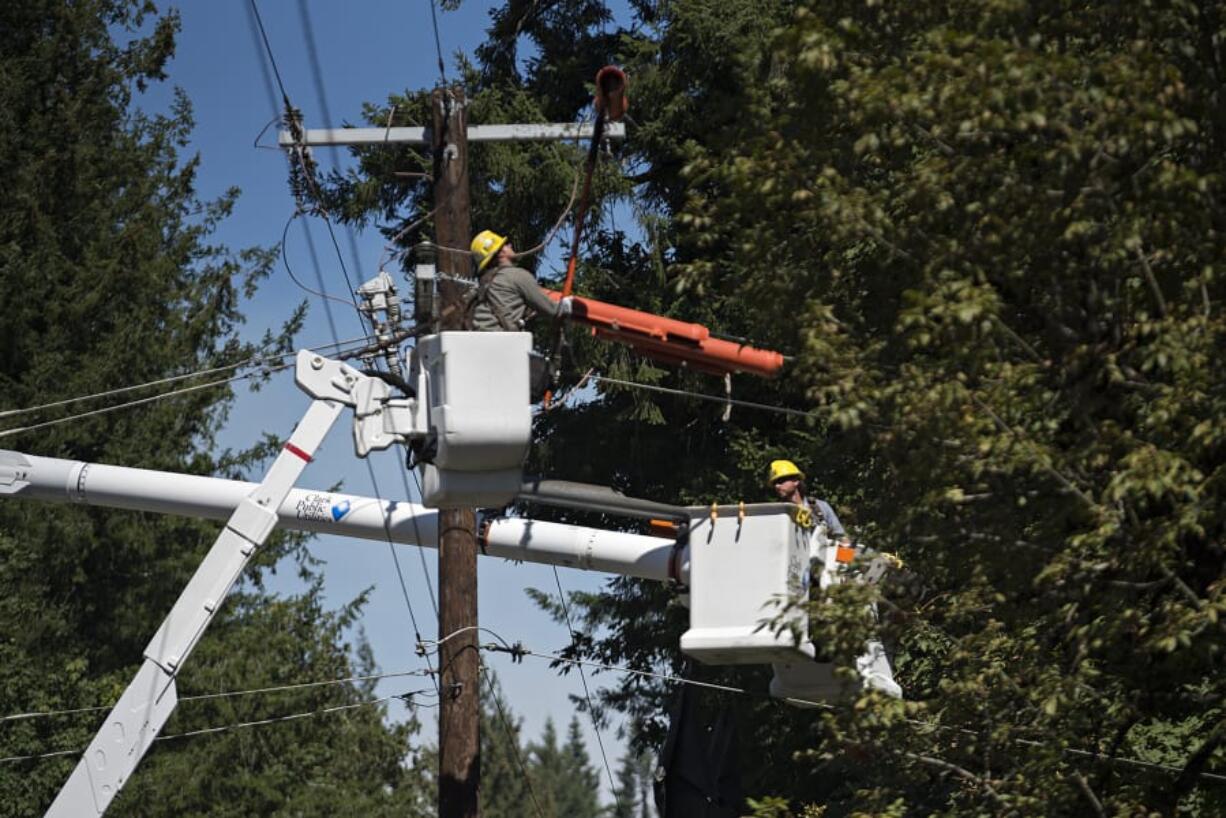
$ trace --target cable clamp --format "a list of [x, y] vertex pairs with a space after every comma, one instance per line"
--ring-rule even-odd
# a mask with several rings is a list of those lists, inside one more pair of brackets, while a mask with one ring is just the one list
[[530, 652], [522, 641], [517, 641], [510, 645], [503, 645], [495, 643], [489, 643], [483, 646], [485, 650], [507, 653], [511, 656], [512, 663], [522, 663], [525, 656]]

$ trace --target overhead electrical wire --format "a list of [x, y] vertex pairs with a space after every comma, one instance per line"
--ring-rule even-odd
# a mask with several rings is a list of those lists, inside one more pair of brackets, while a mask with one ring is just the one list
[[[724, 692], [776, 703], [789, 703], [832, 712], [841, 708], [826, 702], [819, 702], [790, 697], [779, 699], [767, 695], [755, 693], [745, 688], [700, 681], [684, 677], [641, 670], [568, 657], [557, 654], [537, 652], [525, 647], [522, 642], [509, 643], [504, 637], [487, 628], [479, 629], [492, 634], [499, 642], [478, 645], [478, 649], [509, 653], [515, 658], [530, 656], [555, 662], [582, 665], [612, 672], [633, 675]], [[1110, 764], [1151, 770], [1178, 776], [1184, 771], [1179, 767], [1132, 758], [1110, 755], [1076, 748], [1060, 747], [1061, 754], [1091, 759]], [[913, 726], [942, 731], [955, 731], [977, 736], [973, 730], [909, 718], [902, 720]], [[1015, 738], [1010, 742], [1024, 746], [1044, 748], [1050, 745], [1033, 739]], [[1198, 772], [1198, 777], [1220, 783], [1226, 783], [1226, 773]], [[457, 634], [458, 630], [444, 638], [441, 642]]]
[[[320, 292], [315, 292], [298, 280], [289, 264], [285, 241], [290, 223], [302, 212], [300, 208], [287, 223], [282, 236], [282, 258], [290, 278], [301, 288], [325, 299], [324, 306], [330, 329], [334, 339], [339, 335], [327, 301], [344, 302], [327, 294], [315, 249], [308, 229], [306, 233], [308, 247], [320, 286]], [[302, 2], [300, 9], [308, 47], [308, 56], [312, 65], [321, 106], [326, 112], [327, 104], [313, 31], [306, 5]], [[250, 5], [265, 53], [274, 71], [286, 111], [293, 111], [261, 18], [254, 0], [250, 0]], [[415, 614], [395, 549], [386, 517], [384, 517], [384, 528], [388, 546], [415, 633], [421, 637]], [[322, 215], [344, 276], [359, 322], [365, 331], [365, 323], [356, 299], [356, 295], [329, 217], [321, 208]], [[368, 474], [378, 503], [383, 506], [382, 494], [372, 466], [367, 459]], [[350, 236], [351, 249], [357, 260], [357, 251], [351, 231]], [[433, 677], [437, 694], [439, 681]]]
[[[283, 264], [288, 276], [295, 285], [309, 294], [324, 299], [324, 306], [326, 315], [333, 337], [337, 337], [336, 326], [327, 302], [331, 301], [341, 304], [347, 309], [352, 305], [348, 302], [329, 294], [323, 289], [318, 260], [309, 233], [306, 234], [311, 258], [321, 285], [321, 290], [315, 290], [305, 284], [296, 276], [289, 262], [287, 247], [288, 232], [293, 222], [305, 213], [300, 210], [295, 210], [284, 226], [279, 249]], [[369, 341], [369, 334], [364, 338]]]
[[[322, 67], [307, 0], [299, 0], [298, 4], [307, 46], [307, 55], [312, 77], [324, 122], [330, 124], [334, 122], [327, 99]], [[360, 270], [362, 265], [353, 225], [346, 221], [346, 237], [351, 260], [356, 270]], [[328, 150], [333, 172], [339, 175], [341, 168], [336, 149]]]
[[[249, 373], [228, 378], [184, 387], [144, 398], [128, 401], [124, 403], [79, 413], [56, 419], [0, 431], [0, 438], [49, 427], [65, 423], [158, 401], [171, 397], [225, 385], [254, 377], [262, 373]], [[270, 370], [273, 374], [289, 367], [289, 365], [281, 365]]]
[[[421, 633], [402, 570], [391, 534], [387, 515], [383, 516], [386, 543], [393, 561], [395, 570], [414, 632], [415, 638], [420, 639]], [[381, 507], [383, 503], [373, 467], [367, 457], [366, 462], [369, 477]], [[431, 583], [425, 564], [423, 555], [422, 562], [423, 572], [428, 589]], [[439, 675], [433, 675], [436, 693], [441, 694]], [[418, 531], [418, 548], [420, 553], [422, 548], [420, 536]], [[416, 532], [418, 524], [414, 515], [413, 523]], [[433, 666], [430, 662], [429, 657], [425, 657], [429, 666], [433, 671]], [[429, 589], [432, 602], [434, 602], [433, 590]], [[437, 603], [435, 609], [437, 615]]]
[[[427, 689], [421, 689], [374, 699], [261, 719], [202, 728], [181, 733], [156, 736], [152, 741], [168, 741], [198, 736], [216, 734], [241, 729], [264, 726], [384, 704], [394, 700], [401, 700], [417, 706], [430, 707], [437, 705], [412, 702], [413, 697], [434, 692]], [[83, 754], [87, 748], [77, 748], [34, 754], [0, 757], [0, 764], [6, 764]]]
[[[315, 244], [309, 228], [309, 223], [305, 220], [301, 222], [303, 235], [305, 239], [312, 268], [314, 270], [316, 283], [319, 288], [320, 294], [324, 296], [323, 306], [325, 317], [333, 337], [338, 337], [339, 333], [336, 321], [329, 301], [341, 301], [327, 295], [322, 270], [316, 250]], [[290, 269], [285, 252], [285, 245], [282, 244], [282, 255], [288, 273]], [[295, 217], [302, 212], [298, 211]]]
[[[267, 65], [272, 64], [286, 109], [290, 107], [288, 96], [254, 0], [248, 4], [249, 17], [258, 55], [262, 50], [269, 60], [258, 59], [271, 108], [276, 112], [279, 108]], [[320, 286], [320, 291], [316, 291], [302, 283], [294, 274], [288, 260], [287, 239], [290, 223], [305, 211], [297, 209], [287, 222], [283, 230], [280, 248], [283, 263], [290, 278], [301, 289], [324, 300], [325, 315], [330, 325], [335, 324], [328, 301], [334, 301], [350, 306], [351, 304], [328, 294], [323, 282], [316, 253], [307, 222], [303, 221], [303, 229]], [[308, 47], [317, 76], [317, 83], [322, 96], [322, 86], [318, 77], [319, 73], [312, 28], [303, 3], [301, 7], [308, 43]], [[270, 125], [282, 120], [280, 113], [271, 120]], [[326, 99], [321, 103], [326, 109]], [[258, 147], [260, 135], [255, 140]], [[270, 127], [266, 125], [261, 134]], [[350, 234], [351, 246], [354, 240]], [[357, 256], [354, 248], [355, 261]]]
[[[420, 637], [420, 632], [411, 600], [395, 550], [394, 544], [385, 515], [384, 522], [385, 534], [396, 572], [415, 633]], [[317, 50], [314, 43], [313, 30], [305, 4], [301, 4], [300, 9], [308, 43], [309, 56], [313, 63], [316, 74], [318, 92], [321, 99], [321, 107], [328, 108], [324, 94], [318, 60]], [[277, 78], [287, 110], [292, 108], [283, 82], [261, 18], [254, 0], [250, 0], [256, 23], [259, 29], [265, 52]], [[359, 321], [362, 321], [361, 311], [358, 307], [354, 290], [329, 218], [325, 212], [323, 217], [351, 294], [353, 305], [358, 314]], [[371, 484], [379, 504], [383, 506], [382, 493], [372, 466], [368, 458], [366, 463]], [[282, 255], [288, 272], [293, 280], [304, 289], [311, 291], [293, 276], [286, 258], [283, 233]], [[308, 235], [308, 242], [312, 257], [322, 287], [322, 275], [319, 271], [318, 261]], [[328, 318], [333, 337], [337, 337], [337, 329], [328, 310]], [[332, 298], [325, 293], [315, 293], [326, 298]], [[435, 679], [436, 689], [439, 682]]]
[[590, 380], [598, 382], [602, 382], [660, 393], [705, 400], [709, 401], [793, 416], [816, 419], [820, 417], [818, 413], [735, 399], [725, 396], [714, 395], [614, 378], [600, 375], [591, 375]]
[[[609, 764], [595, 710], [587, 681], [585, 669], [580, 664], [578, 668], [590, 718], [609, 783], [610, 791], [613, 795], [617, 808], [621, 811], [621, 803]], [[558, 592], [568, 632], [572, 645], [576, 643], [576, 633], [573, 626], [565, 593], [562, 587], [558, 570], [556, 566], [551, 566]]]
[[435, 0], [429, 0], [438, 65], [441, 83], [445, 85], [447, 80], [439, 30], [436, 5]]
[[501, 725], [514, 754], [522, 777], [526, 784], [538, 818], [546, 818], [536, 794], [532, 779], [525, 764], [519, 744], [511, 727], [502, 702], [489, 675], [488, 668], [484, 662], [479, 662], [483, 678], [485, 680], [489, 697], [494, 701]]
[[[532, 779], [529, 774], [518, 743], [485, 663], [480, 663], [481, 672], [489, 697], [494, 701], [501, 725], [513, 752], [522, 777], [526, 784], [538, 818], [544, 818], [544, 813], [536, 794]], [[420, 547], [421, 538], [416, 516], [412, 518], [423, 573], [426, 577], [432, 606], [437, 621], [439, 617], [439, 609], [430, 579], [424, 555], [424, 549]], [[415, 471], [407, 468], [403, 471], [411, 471], [420, 499], [423, 493]], [[418, 645], [422, 644], [420, 633], [417, 633]], [[423, 652], [423, 656], [428, 659], [428, 654]], [[407, 483], [406, 478], [406, 494], [408, 494]]]
[[283, 99], [287, 106], [289, 102], [287, 92], [272, 50], [262, 18], [259, 12], [256, 0], [249, 0], [249, 6], [251, 10], [262, 42], [278, 87]]
[[[433, 671], [424, 669], [410, 670], [371, 674], [356, 675], [344, 678], [321, 680], [230, 691], [221, 691], [212, 693], [181, 696], [177, 699], [180, 703], [259, 695], [311, 688], [347, 684], [357, 682], [414, 676], [432, 675]], [[36, 711], [0, 716], [0, 723], [113, 710], [114, 704], [45, 711]]]
[[[543, 812], [536, 796], [531, 777], [524, 762], [520, 748], [488, 671], [487, 665], [483, 662], [479, 662], [489, 695], [493, 699], [508, 742], [512, 749], [522, 776], [527, 785], [538, 816], [544, 818]], [[455, 636], [472, 631], [487, 633], [497, 639], [502, 640], [501, 636], [494, 631], [481, 626], [467, 626], [456, 630], [444, 638], [437, 640], [419, 640], [417, 650], [419, 654], [425, 656], [430, 655], [425, 645], [432, 645], [436, 648]]]
[[[262, 19], [255, 0], [249, 0], [252, 16], [260, 35], [259, 40], [263, 45], [265, 53], [272, 68], [288, 116], [294, 109], [291, 103]], [[329, 217], [326, 211], [320, 205], [319, 214], [324, 222], [352, 299], [352, 305], [358, 313], [359, 323], [364, 327], [356, 299], [355, 291]], [[303, 173], [307, 175], [308, 181], [316, 187], [316, 198], [318, 199], [318, 186], [304, 161]], [[305, 150], [302, 146], [296, 144], [295, 147]]]
[[[260, 359], [252, 359], [229, 366], [210, 369], [108, 391], [75, 397], [37, 406], [6, 411], [3, 416], [13, 416], [31, 413], [46, 409], [147, 388], [165, 383], [174, 382], [219, 371], [247, 366], [260, 366], [260, 371], [253, 372], [193, 385], [122, 403], [22, 427], [0, 430], [0, 438], [137, 406], [176, 396], [270, 374], [274, 374], [289, 368], [289, 364], [268, 365], [268, 361], [281, 360], [296, 356], [296, 352]], [[333, 348], [338, 350], [363, 338], [308, 348], [317, 351]]]
[[[483, 680], [486, 685], [488, 696], [494, 701], [501, 725], [515, 757], [517, 765], [528, 789], [535, 810], [539, 818], [544, 818], [544, 814], [518, 743], [487, 667], [484, 663], [479, 663]], [[419, 546], [418, 550], [423, 573], [426, 577], [432, 606], [437, 621], [439, 617], [438, 605], [429, 576], [423, 549]], [[418, 492], [419, 499], [424, 495], [415, 470], [409, 469], [407, 461], [405, 470], [411, 473]], [[412, 518], [416, 540], [420, 544], [421, 538], [416, 516]], [[424, 644], [418, 632], [418, 645]], [[428, 661], [428, 654], [419, 650]], [[406, 478], [406, 494], [408, 494], [407, 483]]]

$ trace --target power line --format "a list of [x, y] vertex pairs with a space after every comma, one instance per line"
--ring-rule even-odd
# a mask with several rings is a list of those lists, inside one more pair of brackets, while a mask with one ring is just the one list
[[[202, 701], [264, 694], [326, 686], [332, 686], [367, 681], [413, 676], [433, 675], [433, 670], [414, 670], [350, 676], [345, 678], [296, 683], [259, 688], [183, 696], [178, 698], [178, 702]], [[114, 705], [102, 705], [79, 708], [19, 713], [0, 717], [0, 723], [12, 721], [54, 717], [92, 712], [107, 711], [113, 709]]]
[[[282, 98], [288, 116], [292, 116], [293, 108], [291, 103], [267, 35], [267, 31], [264, 25], [256, 4], [256, 0], [250, 0], [250, 4], [265, 52], [272, 67]], [[321, 206], [319, 211], [324, 221], [334, 248], [352, 300], [352, 304], [361, 322], [361, 312], [358, 306], [353, 286], [330, 220], [325, 210]], [[316, 196], [318, 199], [318, 186], [313, 177], [313, 171], [304, 157], [302, 170], [307, 179], [316, 189]], [[313, 35], [307, 45], [313, 48]], [[295, 145], [300, 150], [306, 151], [299, 143]], [[309, 27], [309, 18], [304, 18]], [[284, 243], [282, 247], [284, 254]]]
[[[485, 664], [481, 662], [480, 669], [489, 697], [494, 701], [501, 725], [514, 754], [517, 765], [524, 780], [538, 818], [544, 818], [544, 814], [536, 794], [532, 779], [528, 772], [519, 744], [511, 727], [502, 703]], [[426, 578], [432, 606], [437, 620], [439, 616], [439, 609], [430, 579], [424, 554], [424, 550], [420, 545], [421, 539], [416, 516], [412, 517], [423, 574]], [[418, 499], [422, 500], [423, 492], [415, 471], [407, 468], [407, 459], [405, 471], [411, 472], [417, 489]], [[408, 495], [407, 478], [403, 478], [403, 471], [401, 479], [405, 479], [406, 495]], [[419, 652], [422, 639], [419, 632], [418, 637]]]
[[[303, 25], [307, 48], [308, 62], [311, 66], [316, 90], [325, 121], [332, 122], [326, 97], [316, 42], [308, 8], [304, 0], [299, 1], [299, 10]], [[321, 202], [317, 202], [319, 215], [323, 218], [338, 259], [359, 323], [364, 326], [360, 309], [357, 303], [354, 286], [349, 274], [329, 216]], [[307, 232], [312, 258], [315, 264], [321, 288], [323, 289], [322, 275], [315, 257], [314, 247]], [[350, 242], [355, 264], [360, 268], [360, 261], [351, 231]], [[339, 168], [334, 152], [332, 154], [333, 168]], [[320, 193], [317, 180], [313, 180], [316, 196]], [[304, 164], [303, 173], [312, 173], [311, 169]], [[292, 108], [286, 96], [286, 108]]]
[[[312, 268], [314, 270], [316, 283], [319, 288], [319, 294], [324, 297], [323, 306], [326, 320], [333, 337], [338, 337], [339, 333], [330, 303], [332, 301], [345, 304], [348, 309], [348, 304], [327, 294], [326, 288], [314, 241], [309, 228], [309, 223], [305, 220], [301, 222], [303, 235], [305, 239]], [[283, 245], [283, 259], [286, 259], [285, 246]], [[288, 260], [285, 267], [289, 273]], [[301, 211], [294, 216], [300, 215]]]
[[814, 412], [810, 412], [766, 404], [735, 399], [728, 397], [695, 392], [597, 375], [593, 375], [590, 380], [608, 383], [655, 392], [699, 399], [794, 416], [817, 419], [819, 415]]
[[446, 86], [447, 80], [437, 17], [436, 3], [435, 0], [430, 0], [430, 7], [439, 71], [442, 84]]
[[494, 702], [505, 734], [514, 754], [522, 777], [526, 784], [537, 814], [539, 818], [544, 818], [544, 814], [536, 794], [532, 779], [528, 772], [518, 741], [510, 725], [501, 700], [489, 675], [488, 667], [482, 661], [481, 666], [482, 676], [486, 683], [488, 693]]
[[[650, 678], [745, 696], [778, 704], [787, 703], [831, 711], [842, 709], [826, 702], [819, 702], [790, 697], [780, 699], [756, 693], [744, 688], [701, 681], [675, 675], [658, 673], [568, 657], [557, 654], [537, 652], [529, 649], [520, 641], [510, 644], [505, 638], [483, 627], [481, 630], [493, 633], [500, 642], [478, 645], [479, 649], [510, 653], [514, 659], [531, 656], [556, 662], [583, 665], [608, 671]], [[1184, 772], [1180, 767], [1073, 748], [1058, 748], [1061, 754], [1086, 758], [1110, 764], [1146, 769], [1176, 775]], [[910, 725], [929, 729], [975, 733], [966, 729], [912, 719], [903, 719]], [[1226, 784], [1226, 773], [1200, 772], [1197, 777]], [[1030, 739], [1014, 738], [1012, 742], [1019, 745], [1040, 748], [1050, 746], [1042, 742]]]
[[238, 369], [248, 366], [257, 366], [269, 360], [283, 360], [285, 356], [275, 356], [270, 359], [262, 359], [257, 356], [236, 363], [203, 369], [128, 386], [67, 398], [33, 406], [0, 411], [0, 418], [36, 413], [44, 410], [126, 393], [168, 384], [216, 373]]
[[[402, 700], [411, 704], [414, 696], [431, 693], [430, 689], [422, 689], [375, 699], [261, 719], [203, 728], [174, 734], [156, 736], [153, 741], [167, 741], [204, 735], [216, 734], [235, 730], [269, 725], [384, 704], [394, 699]], [[16, 756], [0, 757], [0, 763], [16, 763], [24, 761], [40, 760], [63, 756], [82, 754], [88, 748], [79, 748]], [[433, 705], [417, 704], [417, 706], [435, 706]]]
[[[421, 634], [401, 567], [391, 534], [387, 515], [384, 515], [384, 528], [387, 545], [394, 564], [395, 570], [411, 621], [416, 639], [420, 642]], [[373, 468], [367, 458], [368, 473], [377, 497], [381, 496]], [[417, 537], [419, 552], [421, 551], [421, 539], [416, 518], [414, 515], [413, 523]], [[428, 589], [430, 584], [429, 574], [425, 570], [424, 555], [421, 561]], [[434, 678], [436, 692], [441, 696], [440, 680], [437, 674]], [[437, 605], [434, 601], [433, 589], [430, 589], [430, 594], [437, 616]], [[433, 669], [428, 656], [425, 656], [428, 666]]]
[[[319, 53], [307, 0], [299, 0], [299, 9], [307, 45], [308, 62], [311, 69], [313, 83], [316, 91], [324, 121], [330, 125], [334, 122], [328, 103]], [[362, 266], [354, 229], [351, 223], [346, 222], [346, 237], [351, 260], [356, 270]], [[333, 172], [339, 174], [340, 166], [337, 149], [328, 150]]]
[[[308, 49], [308, 56], [314, 69], [318, 96], [326, 118], [328, 109], [311, 21], [306, 3], [299, 3]], [[416, 638], [420, 641], [421, 635], [388, 524], [386, 515], [383, 520], [385, 536]], [[285, 234], [283, 233], [282, 256], [288, 273], [298, 286], [326, 299], [340, 301], [328, 295], [324, 284], [313, 242], [308, 231], [307, 235], [308, 247], [322, 292], [315, 293], [304, 285], [292, 274], [285, 249]], [[361, 322], [361, 311], [358, 307], [355, 292], [330, 220], [325, 211], [322, 215], [347, 284], [354, 307]], [[269, 60], [274, 68], [286, 108], [293, 109], [282, 82], [266, 32], [255, 5], [255, 0], [250, 0]], [[370, 480], [378, 503], [383, 506], [382, 494], [372, 465], [368, 458], [366, 463]], [[325, 308], [329, 325], [334, 339], [338, 335], [335, 323], [325, 300]], [[436, 677], [435, 684], [437, 694], [439, 682]], [[290, 222], [300, 214], [295, 213]], [[426, 578], [429, 585], [428, 573]]]
[[[83, 412], [57, 419], [0, 431], [0, 438], [6, 437], [89, 417], [108, 413], [161, 400], [166, 398], [220, 386], [248, 379], [260, 373], [248, 373], [233, 377], [185, 387], [156, 395], [90, 411]], [[270, 370], [273, 374], [289, 367], [288, 365], [281, 365]]]
[[[439, 613], [438, 603], [434, 591], [433, 582], [430, 577], [420, 534], [419, 524], [415, 514], [411, 518], [414, 528], [415, 537], [418, 544], [417, 550], [420, 557], [422, 572], [425, 579], [433, 611], [437, 620]], [[404, 483], [406, 496], [413, 496], [408, 487], [406, 472], [412, 476], [417, 492], [418, 501], [422, 501], [424, 493], [415, 470], [408, 467], [408, 451], [402, 442], [399, 446], [402, 455], [405, 459], [406, 466], [401, 472], [401, 476]]]
[[[588, 685], [585, 669], [580, 665], [578, 668], [590, 718], [607, 775], [611, 792], [620, 811], [621, 803], [611, 771]], [[559, 573], [556, 566], [551, 566], [557, 587], [565, 620], [572, 645], [576, 643], [576, 635], [573, 626], [566, 597], [561, 585]]]
[[[136, 406], [183, 394], [237, 382], [258, 376], [275, 374], [289, 368], [291, 364], [267, 365], [268, 361], [284, 359], [298, 355], [294, 352], [265, 359], [254, 360], [212, 370], [205, 370], [158, 381], [121, 388], [104, 393], [76, 397], [45, 405], [10, 411], [5, 414], [11, 415], [31, 413], [46, 408], [94, 399], [99, 397], [142, 389], [165, 382], [177, 381], [217, 371], [251, 365], [264, 367], [259, 371], [180, 388], [150, 396], [34, 424], [0, 431], [0, 438]], [[347, 345], [363, 339], [353, 339], [348, 341], [332, 343], [309, 348], [314, 351], [332, 348], [338, 350]]]
[[286, 106], [289, 107], [288, 95], [272, 50], [267, 33], [257, 6], [256, 0], [250, 0], [250, 8], [257, 26], [260, 38], [263, 44], [279, 89]]

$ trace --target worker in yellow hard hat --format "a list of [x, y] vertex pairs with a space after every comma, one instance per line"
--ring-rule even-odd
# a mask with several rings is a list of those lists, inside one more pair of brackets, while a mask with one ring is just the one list
[[470, 303], [466, 323], [469, 329], [480, 331], [523, 331], [526, 321], [535, 314], [554, 316], [569, 314], [572, 301], [568, 298], [556, 303], [549, 299], [531, 272], [515, 265], [516, 252], [508, 237], [485, 229], [473, 239], [470, 246], [480, 278], [478, 287]]
[[[556, 303], [547, 296], [530, 271], [515, 265], [516, 252], [508, 237], [488, 229], [475, 235], [470, 247], [479, 275], [479, 284], [467, 306], [464, 324], [467, 329], [475, 331], [497, 331], [524, 332], [526, 321], [536, 314], [554, 317], [570, 315], [573, 298], [567, 297]], [[538, 402], [553, 387], [555, 378], [543, 356], [534, 352], [529, 359], [529, 392], [532, 402]]]
[[808, 495], [805, 483], [805, 475], [792, 460], [779, 459], [771, 462], [768, 471], [768, 483], [772, 488], [780, 501], [795, 504], [807, 510], [811, 514], [820, 514], [829, 536], [836, 539], [845, 538], [845, 531], [832, 507], [825, 501]]

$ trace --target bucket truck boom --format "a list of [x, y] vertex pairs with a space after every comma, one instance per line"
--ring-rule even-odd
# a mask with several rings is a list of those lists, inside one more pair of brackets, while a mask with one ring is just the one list
[[[392, 349], [402, 337], [391, 319], [378, 327], [379, 345], [360, 354], [389, 360], [391, 374], [366, 373], [304, 349], [296, 359], [296, 383], [313, 401], [260, 484], [85, 463], [0, 451], [0, 496], [87, 503], [225, 519], [226, 525], [146, 648], [142, 664], [46, 814], [54, 818], [102, 814], [127, 781], [177, 705], [176, 677], [246, 566], [276, 526], [438, 546], [437, 507], [452, 505], [502, 507], [515, 500], [649, 518], [662, 516], [678, 522], [676, 541], [523, 519], [489, 519], [483, 527], [482, 548], [493, 556], [596, 570], [668, 582], [689, 592], [690, 628], [681, 639], [681, 650], [701, 661], [720, 664], [771, 663], [777, 670], [771, 693], [788, 699], [841, 696], [846, 686], [814, 658], [804, 613], [786, 614], [781, 628], [764, 626], [780, 612], [780, 603], [807, 591], [812, 563], [830, 543], [794, 518], [794, 507], [779, 503], [688, 508], [628, 498], [609, 489], [554, 481], [523, 481], [522, 466], [531, 438], [529, 375], [530, 333], [446, 332], [422, 337], [413, 351], [407, 381]], [[359, 457], [400, 443], [411, 446], [423, 476], [422, 507], [346, 495], [295, 489], [294, 484], [344, 407], [353, 409], [354, 447]], [[899, 696], [886, 657], [870, 647], [868, 658], [857, 664], [862, 685]], [[359, 290], [374, 311], [392, 312], [394, 292], [385, 273]], [[389, 383], [407, 395], [394, 398]]]

